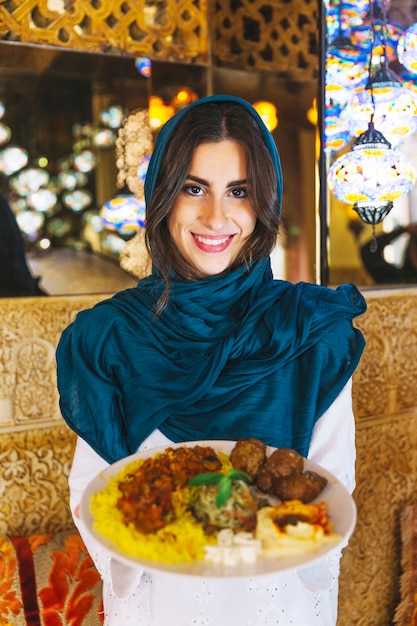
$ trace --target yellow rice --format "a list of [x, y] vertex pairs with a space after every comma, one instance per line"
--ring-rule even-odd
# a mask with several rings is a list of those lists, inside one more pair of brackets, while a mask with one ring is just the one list
[[[127, 479], [144, 461], [140, 459], [128, 464], [115, 476], [111, 478], [104, 489], [91, 496], [90, 508], [94, 521], [94, 527], [100, 534], [109, 539], [123, 552], [129, 555], [149, 560], [167, 563], [191, 562], [204, 559], [204, 546], [217, 543], [217, 534], [206, 535], [201, 524], [195, 520], [191, 513], [187, 509], [187, 505], [195, 488], [187, 487], [175, 493], [173, 499], [175, 515], [175, 520], [156, 532], [147, 534], [140, 533], [132, 524], [128, 525], [124, 524], [121, 513], [117, 507], [117, 501], [120, 496], [118, 483]], [[226, 473], [232, 466], [228, 456], [222, 453], [217, 453], [222, 462], [222, 472]]]

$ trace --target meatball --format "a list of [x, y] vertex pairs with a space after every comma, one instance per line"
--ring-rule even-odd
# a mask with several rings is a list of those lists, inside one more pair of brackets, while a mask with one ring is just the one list
[[303, 471], [304, 461], [302, 456], [295, 450], [287, 448], [279, 448], [272, 453], [260, 470], [257, 477], [257, 485], [262, 492], [272, 492], [274, 481], [278, 478], [291, 475], [294, 471]]
[[296, 471], [289, 475], [280, 477], [275, 479], [273, 485], [273, 493], [283, 501], [290, 500], [299, 500], [305, 504], [310, 502], [318, 496], [327, 484], [326, 478], [312, 471]]
[[266, 462], [266, 445], [258, 439], [254, 438], [242, 439], [244, 438], [238, 440], [230, 454], [230, 459], [234, 468], [245, 471], [253, 478], [255, 478], [261, 467]]

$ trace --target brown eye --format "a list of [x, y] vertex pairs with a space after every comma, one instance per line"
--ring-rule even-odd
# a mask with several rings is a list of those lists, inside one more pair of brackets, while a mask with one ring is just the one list
[[247, 193], [247, 189], [245, 188], [237, 188], [232, 190], [232, 195], [237, 198], [246, 198], [248, 194]]
[[184, 191], [190, 195], [201, 195], [201, 194], [203, 191], [201, 187], [197, 185], [185, 185], [184, 187]]

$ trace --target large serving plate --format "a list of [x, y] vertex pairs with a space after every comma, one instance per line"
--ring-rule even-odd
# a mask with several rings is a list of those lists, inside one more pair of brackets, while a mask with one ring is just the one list
[[[235, 566], [229, 566], [201, 561], [191, 563], [169, 564], [151, 561], [132, 556], [118, 548], [116, 544], [99, 533], [94, 527], [94, 522], [89, 505], [91, 496], [105, 488], [110, 478], [118, 474], [126, 465], [139, 458], [146, 459], [166, 450], [166, 446], [137, 453], [114, 463], [96, 476], [89, 484], [83, 494], [80, 509], [80, 515], [88, 533], [116, 559], [130, 565], [135, 565], [150, 571], [156, 571], [174, 575], [220, 578], [235, 578], [260, 576], [292, 570], [306, 566], [321, 559], [329, 553], [346, 544], [356, 524], [356, 508], [353, 498], [335, 476], [320, 466], [307, 459], [303, 462], [305, 469], [314, 471], [327, 478], [328, 483], [317, 499], [328, 504], [328, 514], [333, 524], [333, 530], [340, 538], [333, 543], [327, 544], [310, 553], [275, 558], [260, 556], [255, 563], [240, 563]], [[235, 441], [196, 441], [170, 445], [174, 447], [202, 445], [210, 446], [218, 452], [229, 454], [235, 445]], [[268, 457], [275, 448], [268, 447]]]

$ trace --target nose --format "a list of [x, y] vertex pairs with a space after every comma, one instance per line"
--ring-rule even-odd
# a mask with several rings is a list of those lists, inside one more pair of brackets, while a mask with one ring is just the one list
[[227, 221], [227, 215], [226, 208], [224, 202], [221, 198], [211, 197], [205, 207], [202, 217], [202, 221], [204, 225], [208, 228], [213, 231], [219, 231], [223, 228]]

